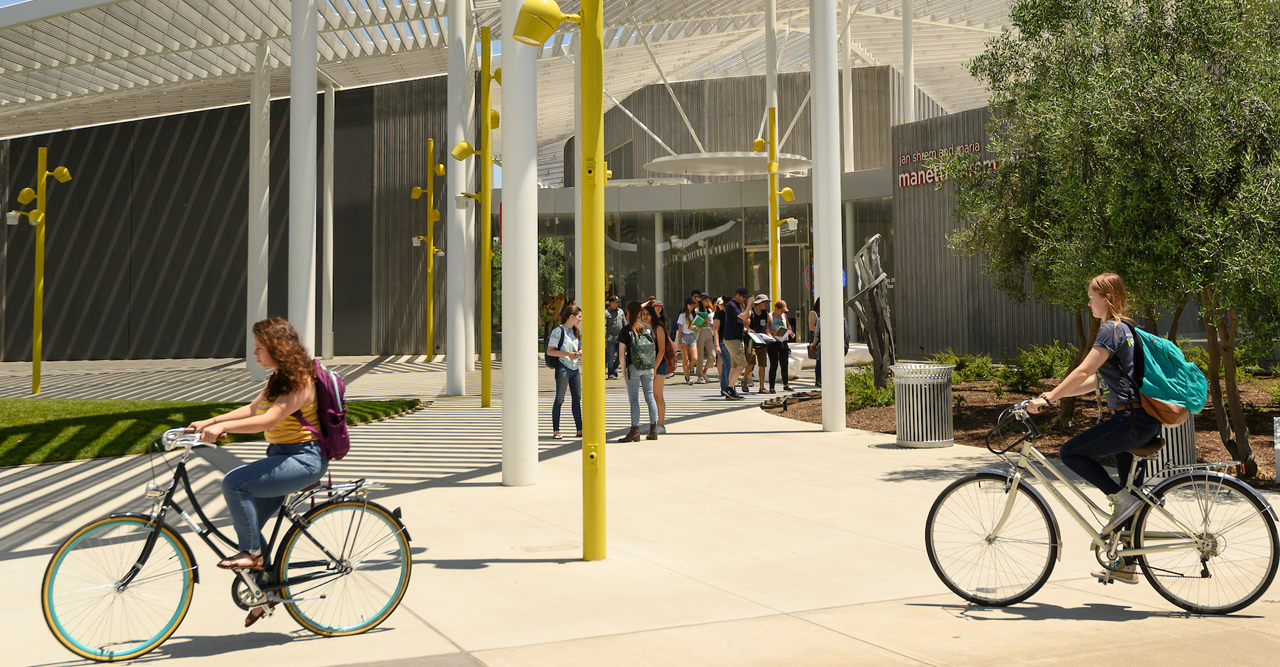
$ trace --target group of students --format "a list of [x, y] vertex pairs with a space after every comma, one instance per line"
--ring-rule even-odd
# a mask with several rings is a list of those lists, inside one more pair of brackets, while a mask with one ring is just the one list
[[[717, 297], [694, 290], [670, 325], [663, 302], [652, 296], [643, 302], [631, 301], [624, 310], [617, 294], [607, 299], [605, 315], [607, 379], [617, 379], [620, 369], [626, 383], [630, 405], [631, 429], [619, 442], [640, 440], [640, 402], [642, 397], [648, 409], [649, 428], [646, 439], [653, 440], [666, 431], [664, 388], [667, 378], [682, 375], [685, 384], [707, 384], [707, 372], [714, 367], [719, 377], [720, 393], [726, 400], [741, 400], [758, 383], [758, 394], [775, 394], [780, 370], [783, 391], [790, 391], [789, 344], [796, 339], [795, 322], [785, 301], [772, 302], [763, 294], [752, 295], [746, 287], [739, 287], [733, 295]], [[580, 335], [581, 309], [571, 304], [561, 312], [561, 324], [548, 335], [546, 354], [549, 359], [559, 359], [555, 367], [557, 391], [552, 410], [553, 439], [562, 439], [560, 417], [566, 393], [570, 394], [577, 435], [581, 437], [581, 348]], [[810, 314], [809, 331], [816, 336], [817, 314]]]

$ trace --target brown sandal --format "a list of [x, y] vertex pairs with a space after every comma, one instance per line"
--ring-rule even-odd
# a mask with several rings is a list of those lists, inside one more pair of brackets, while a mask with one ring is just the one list
[[241, 551], [236, 554], [219, 562], [216, 566], [221, 569], [232, 570], [239, 570], [243, 569], [252, 570], [262, 570], [264, 562], [262, 554], [251, 554], [246, 551]]
[[273, 608], [278, 604], [275, 602], [268, 602], [266, 607], [260, 606], [250, 609], [249, 614], [246, 616], [245, 623], [246, 628], [251, 626], [266, 615], [268, 610]]

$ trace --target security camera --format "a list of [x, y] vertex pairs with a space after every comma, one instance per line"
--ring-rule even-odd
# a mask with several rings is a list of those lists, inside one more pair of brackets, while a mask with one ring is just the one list
[[787, 218], [784, 222], [784, 226], [785, 230], [789, 233], [795, 233], [798, 229], [798, 220], [793, 217], [791, 218]]
[[468, 205], [468, 197], [464, 195], [455, 195], [455, 208], [461, 210], [467, 209]]
[[417, 236], [416, 236], [412, 238], [412, 243], [413, 247], [420, 247], [421, 245], [421, 238]]
[[443, 257], [445, 256], [445, 252], [441, 250], [436, 250], [435, 255], [437, 257]]
[[15, 226], [19, 224], [21, 216], [21, 213], [17, 211], [11, 211], [6, 214], [6, 220], [7, 224], [11, 226]]

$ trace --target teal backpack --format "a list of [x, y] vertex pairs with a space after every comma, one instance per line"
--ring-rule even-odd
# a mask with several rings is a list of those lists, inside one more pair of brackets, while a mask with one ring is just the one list
[[633, 344], [630, 351], [630, 365], [639, 371], [645, 371], [653, 369], [656, 365], [657, 347], [655, 340], [648, 334], [632, 332], [631, 340]]
[[[1133, 332], [1136, 342], [1134, 360], [1136, 383], [1139, 387], [1145, 410], [1165, 424], [1171, 426], [1181, 424], [1188, 415], [1201, 413], [1207, 401], [1207, 379], [1194, 363], [1187, 361], [1182, 351], [1176, 343], [1126, 323]], [[1119, 370], [1119, 364], [1114, 355], [1108, 359]], [[1149, 400], [1158, 401], [1155, 405], [1148, 404]]]

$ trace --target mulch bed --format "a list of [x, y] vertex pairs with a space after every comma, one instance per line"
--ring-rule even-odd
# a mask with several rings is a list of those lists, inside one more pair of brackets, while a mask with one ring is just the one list
[[[1273, 419], [1280, 415], [1280, 402], [1273, 398], [1273, 392], [1280, 384], [1280, 377], [1256, 377], [1253, 381], [1240, 384], [1241, 397], [1245, 404], [1247, 424], [1251, 435], [1249, 439], [1259, 468], [1257, 477], [1249, 481], [1256, 487], [1280, 490], [1276, 482], [1274, 448]], [[984, 448], [986, 436], [1003, 410], [1016, 403], [1041, 393], [998, 392], [996, 385], [989, 381], [974, 381], [953, 385], [953, 399], [960, 398], [960, 411], [954, 422], [955, 444]], [[1035, 446], [1047, 456], [1056, 459], [1061, 444], [1094, 424], [1100, 412], [1092, 395], [1077, 398], [1072, 424], [1060, 429], [1052, 427], [1059, 407], [1042, 412], [1036, 420], [1043, 433]], [[767, 412], [811, 423], [821, 423], [821, 391], [812, 391], [766, 401], [762, 406]], [[1227, 461], [1232, 459], [1222, 443], [1212, 405], [1195, 417], [1197, 453], [1200, 462]], [[897, 432], [895, 406], [884, 406], [847, 412], [846, 425], [851, 428], [889, 434]], [[1057, 379], [1046, 382], [1047, 387], [1057, 386]]]

